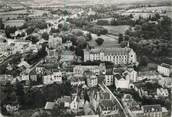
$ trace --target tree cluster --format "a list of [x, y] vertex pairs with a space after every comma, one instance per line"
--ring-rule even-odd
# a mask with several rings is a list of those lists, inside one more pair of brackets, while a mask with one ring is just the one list
[[25, 57], [24, 59], [30, 64], [32, 64], [30, 65], [34, 64], [38, 62], [47, 55], [47, 53], [45, 49], [46, 48], [40, 48], [42, 49], [38, 50], [38, 53], [34, 54], [36, 53], [32, 54], [34, 53], [31, 53], [26, 56]]
[[11, 35], [12, 33], [16, 33], [14, 32], [18, 30], [16, 29], [18, 28], [14, 27], [7, 26], [5, 29], [5, 33], [7, 38], [12, 38]]
[[[157, 20], [155, 21], [150, 20], [153, 18], [144, 19], [142, 18], [137, 22], [139, 22], [138, 25], [135, 25], [134, 28], [129, 28], [131, 29], [127, 30], [125, 34], [130, 37], [129, 38], [130, 46], [136, 51], [139, 56], [145, 56], [145, 58], [150, 59], [158, 63], [162, 63], [166, 57], [168, 58], [172, 57], [171, 51], [172, 49], [172, 41], [171, 34], [172, 30], [171, 23], [172, 25], [172, 20], [168, 17], [167, 16], [161, 17], [161, 20], [159, 20], [158, 14], [155, 19]], [[170, 63], [172, 63], [172, 61], [167, 61]], [[123, 36], [118, 37], [121, 39], [122, 37]]]
[[24, 88], [23, 84], [20, 82], [18, 82], [14, 85], [13, 85], [9, 83], [5, 85], [1, 85], [0, 87], [1, 91], [0, 93], [2, 94], [0, 100], [1, 108], [5, 111], [1, 112], [7, 114], [5, 110], [3, 105], [9, 104], [14, 105], [15, 105], [19, 104], [21, 109], [35, 108], [39, 108], [45, 106], [45, 103], [48, 101], [53, 101], [63, 96], [70, 96], [71, 94], [71, 90], [73, 90], [71, 85], [69, 82], [65, 81], [64, 83], [60, 84], [56, 84], [56, 83], [39, 88], [34, 88], [28, 87], [30, 88]]
[[99, 35], [106, 35], [108, 32], [108, 30], [100, 26], [94, 26], [90, 27], [87, 27], [87, 29], [85, 29], [92, 33]]

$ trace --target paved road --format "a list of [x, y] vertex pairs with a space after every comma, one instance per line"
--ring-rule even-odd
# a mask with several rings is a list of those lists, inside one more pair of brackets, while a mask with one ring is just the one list
[[110, 93], [110, 94], [113, 98], [118, 104], [125, 116], [126, 117], [133, 117], [127, 112], [129, 111], [125, 108], [124, 107], [114, 94], [110, 91], [108, 87], [103, 83], [104, 84], [99, 84], [100, 87], [105, 91], [109, 93]]

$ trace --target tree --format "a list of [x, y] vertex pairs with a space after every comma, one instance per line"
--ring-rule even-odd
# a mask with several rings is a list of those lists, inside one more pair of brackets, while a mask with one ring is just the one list
[[133, 15], [131, 14], [128, 16], [131, 18], [133, 18]]
[[60, 33], [60, 30], [59, 29], [51, 28], [50, 34], [51, 33]]
[[144, 56], [142, 56], [141, 58], [140, 56], [140, 61], [139, 61], [141, 66], [147, 66], [147, 65], [149, 61], [148, 57]]
[[71, 51], [74, 51], [76, 49], [74, 48], [76, 47], [73, 46], [69, 47], [70, 52]]
[[47, 13], [43, 13], [42, 15], [43, 17], [47, 17], [49, 15]]
[[109, 21], [107, 20], [98, 20], [97, 23], [99, 25], [109, 25]]
[[23, 33], [22, 31], [21, 36], [21, 37], [25, 37], [26, 36], [24, 31]]
[[119, 34], [118, 38], [118, 42], [121, 43], [124, 39], [123, 34]]
[[88, 41], [92, 40], [92, 36], [91, 33], [87, 33], [86, 36], [86, 41]]
[[16, 92], [17, 100], [21, 106], [22, 105], [24, 104], [24, 97], [25, 93], [24, 92], [24, 88], [22, 84], [20, 83], [22, 82], [17, 81], [16, 86]]
[[87, 30], [95, 34], [102, 35], [100, 34], [105, 35], [108, 33], [108, 30], [103, 27], [99, 26], [90, 26], [92, 27], [88, 27]]
[[7, 37], [7, 38], [11, 38], [11, 33], [16, 33], [14, 32], [18, 30], [17, 29], [14, 25], [14, 27], [7, 26], [5, 29], [5, 33]]
[[45, 31], [42, 35], [42, 38], [46, 40], [50, 39], [49, 38], [49, 34], [46, 32]]
[[77, 46], [82, 49], [86, 48], [87, 44], [86, 40], [84, 36], [81, 36], [77, 37]]
[[75, 53], [77, 56], [81, 56], [83, 58], [84, 57], [84, 53], [82, 49], [78, 47], [77, 47], [75, 51]]
[[129, 41], [129, 36], [127, 35], [125, 35], [125, 41]]
[[82, 30], [78, 29], [74, 29], [72, 30], [72, 34], [73, 34], [77, 36], [83, 36], [83, 34]]
[[99, 38], [95, 40], [96, 42], [99, 46], [103, 44], [104, 40], [101, 38]]
[[127, 46], [128, 42], [126, 41], [122, 41], [120, 44], [121, 47], [123, 48]]
[[29, 35], [33, 33], [34, 31], [34, 27], [30, 27], [26, 29], [27, 36], [28, 35]]
[[59, 23], [61, 24], [58, 24], [58, 28], [61, 29], [63, 28], [63, 24]]
[[1, 85], [0, 88], [1, 91], [0, 92], [2, 94], [0, 99], [1, 105], [10, 104], [14, 104], [12, 103], [16, 102], [16, 95], [15, 90], [12, 84], [10, 83], [6, 83], [5, 85]]
[[33, 44], [35, 44], [39, 41], [38, 37], [31, 35], [27, 37], [26, 40], [28, 40], [32, 41]]
[[0, 29], [4, 29], [4, 25], [1, 17], [0, 19]]

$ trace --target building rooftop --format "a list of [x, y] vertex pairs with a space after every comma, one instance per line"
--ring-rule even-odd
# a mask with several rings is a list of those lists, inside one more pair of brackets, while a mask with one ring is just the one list
[[172, 69], [172, 65], [166, 64], [167, 63], [162, 63], [161, 66], [164, 67], [171, 69]]
[[123, 77], [119, 74], [115, 74], [114, 76], [117, 80], [126, 79]]
[[128, 54], [131, 50], [130, 48], [94, 48], [96, 49], [92, 49], [91, 48], [90, 53], [96, 54], [97, 53], [104, 52], [105, 54], [106, 56], [106, 54], [109, 55], [109, 54], [114, 55], [124, 55]]
[[156, 92], [157, 88], [161, 88], [161, 86], [157, 83], [143, 82], [139, 82], [141, 83], [134, 83], [135, 86], [140, 89], [141, 88], [144, 90], [146, 90], [150, 92], [153, 92], [151, 91]]
[[63, 102], [69, 102], [69, 104], [72, 100], [70, 96], [64, 96], [63, 98], [62, 96], [60, 100]]
[[84, 81], [84, 78], [82, 77], [71, 76], [70, 80], [71, 82]]
[[115, 103], [113, 100], [102, 100], [100, 103], [100, 107], [104, 110], [110, 109], [108, 110], [113, 110], [116, 104]]
[[121, 73], [125, 72], [125, 70], [120, 68], [116, 69], [113, 69], [113, 72], [116, 73], [123, 74]]
[[54, 107], [56, 103], [54, 102], [46, 102], [46, 104], [44, 108], [44, 109], [48, 110], [52, 110]]
[[158, 72], [154, 71], [146, 71], [144, 72], [138, 72], [138, 76], [148, 76], [159, 75]]
[[13, 78], [13, 76], [4, 74], [5, 75], [0, 75], [0, 82], [9, 81], [11, 81]]
[[106, 69], [106, 75], [113, 75], [113, 69]]
[[162, 108], [161, 105], [144, 105], [143, 107], [143, 111], [146, 113], [147, 112], [162, 112]]
[[102, 99], [110, 99], [110, 94], [106, 92], [102, 93], [100, 95], [101, 100]]

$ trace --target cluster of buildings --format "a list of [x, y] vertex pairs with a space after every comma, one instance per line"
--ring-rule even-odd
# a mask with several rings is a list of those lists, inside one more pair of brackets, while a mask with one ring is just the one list
[[133, 117], [162, 117], [167, 116], [168, 110], [160, 105], [156, 104], [157, 105], [144, 105], [142, 106], [135, 101], [132, 96], [133, 95], [127, 94], [125, 94], [122, 100], [124, 102], [124, 106], [126, 107], [128, 111], [132, 116]]
[[[41, 49], [43, 43], [47, 43], [46, 49], [47, 55], [46, 57], [41, 59], [39, 62], [32, 66], [22, 59], [18, 66], [19, 67], [23, 67], [27, 68], [18, 76], [14, 78], [13, 76], [6, 74], [0, 75], [0, 83], [4, 85], [7, 80], [13, 83], [15, 83], [16, 80], [25, 82], [25, 85], [37, 86], [41, 87], [53, 84], [62, 84], [64, 81], [64, 79], [70, 82], [71, 86], [77, 91], [70, 96], [63, 96], [55, 101], [53, 102], [46, 102], [44, 110], [53, 110], [54, 106], [63, 103], [63, 107], [66, 111], [76, 113], [76, 114], [84, 112], [84, 116], [85, 117], [109, 117], [120, 116], [121, 110], [119, 105], [121, 104], [124, 106], [122, 111], [126, 111], [133, 117], [162, 117], [169, 112], [167, 109], [158, 104], [152, 105], [144, 105], [138, 104], [130, 94], [124, 94], [122, 100], [117, 99], [113, 93], [119, 90], [134, 90], [138, 95], [141, 98], [145, 97], [154, 99], [167, 98], [169, 97], [169, 92], [167, 88], [171, 88], [172, 82], [170, 78], [172, 71], [172, 66], [165, 64], [158, 65], [157, 70], [158, 71], [137, 72], [134, 67], [138, 65], [137, 56], [133, 49], [129, 47], [122, 48], [120, 47], [107, 48], [107, 47], [94, 48], [90, 49], [87, 48], [83, 50], [83, 60], [75, 54], [75, 51], [69, 50], [70, 47], [74, 46], [70, 39], [64, 43], [62, 38], [58, 35], [50, 34], [50, 28], [58, 28], [59, 20], [66, 20], [60, 17], [58, 21], [53, 19], [48, 22], [52, 24], [52, 27], [50, 26], [46, 29], [38, 31], [42, 33], [46, 31], [49, 35], [49, 39], [47, 40], [40, 39], [35, 45], [30, 41], [24, 39], [26, 38], [16, 39], [7, 39], [0, 41], [0, 62], [2, 62], [11, 55], [18, 53], [23, 54], [29, 52], [37, 53], [39, 49]], [[7, 20], [5, 26], [9, 25], [18, 27], [22, 26], [24, 22], [17, 21]], [[95, 15], [96, 13], [90, 9], [89, 10], [87, 15]], [[72, 13], [72, 17], [78, 17], [78, 14], [73, 15]], [[112, 91], [107, 87], [113, 87]], [[13, 35], [18, 35], [19, 32], [17, 32]], [[79, 14], [83, 14], [82, 9]], [[21, 15], [25, 17], [26, 13]], [[83, 116], [81, 113], [79, 117]], [[10, 70], [10, 64], [9, 67]]]

